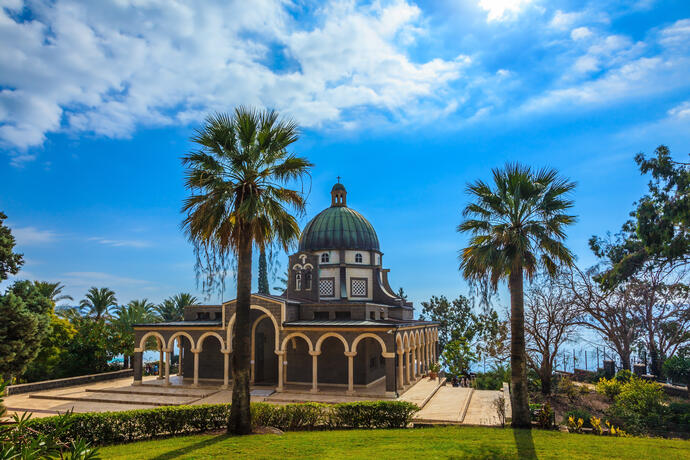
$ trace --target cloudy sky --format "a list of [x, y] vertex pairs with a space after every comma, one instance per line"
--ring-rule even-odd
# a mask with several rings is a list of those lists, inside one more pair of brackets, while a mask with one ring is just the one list
[[457, 295], [468, 291], [457, 270], [457, 252], [466, 240], [455, 232], [465, 200], [465, 183], [489, 176], [490, 169], [510, 161], [555, 168], [579, 183], [575, 197], [579, 219], [567, 239], [584, 267], [594, 262], [586, 246], [589, 236], [617, 230], [646, 187], [632, 157], [666, 143], [676, 158], [685, 159], [690, 152], [690, 3], [686, 0], [570, 1], [548, 0], [494, 0], [334, 2], [265, 0], [184, 2], [174, 0], [50, 1], [0, 0], [0, 210], [5, 212], [27, 262], [20, 278], [62, 281], [77, 300], [91, 285], [113, 287], [122, 303], [145, 296], [156, 302], [181, 290], [196, 292], [192, 251], [179, 230], [181, 201], [185, 196], [180, 158], [192, 148], [188, 137], [209, 112], [230, 110], [240, 104], [274, 108], [298, 121], [303, 133], [294, 150], [314, 161], [306, 220], [329, 204], [329, 189], [339, 174], [349, 191], [348, 203], [367, 217], [377, 230], [394, 287], [403, 286], [416, 303], [434, 294]]

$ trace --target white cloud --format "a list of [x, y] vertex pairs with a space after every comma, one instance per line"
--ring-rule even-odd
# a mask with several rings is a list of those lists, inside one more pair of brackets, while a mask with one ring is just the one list
[[141, 240], [114, 239], [111, 239], [100, 237], [92, 237], [88, 240], [94, 241], [100, 244], [105, 245], [116, 247], [124, 247], [141, 248], [150, 247], [151, 243], [147, 241]]
[[587, 27], [579, 27], [572, 30], [570, 35], [572, 39], [576, 41], [585, 39], [591, 36], [592, 35], [592, 31]]
[[554, 28], [563, 30], [567, 30], [571, 28], [575, 23], [582, 19], [585, 14], [584, 12], [564, 12], [561, 10], [557, 10], [554, 15], [549, 25]]
[[102, 272], [87, 272], [69, 272], [63, 273], [61, 277], [66, 285], [73, 287], [108, 286], [138, 286], [151, 284], [146, 280], [119, 276]]
[[673, 118], [680, 119], [690, 118], [690, 101], [686, 101], [673, 108], [668, 111], [668, 115]]
[[487, 12], [487, 22], [496, 21], [504, 21], [515, 17], [527, 6], [534, 0], [479, 0], [479, 6]]
[[686, 48], [690, 47], [690, 19], [684, 19], [676, 21], [673, 25], [666, 28], [661, 31], [661, 37], [660, 41], [663, 45], [671, 47], [682, 47]]
[[319, 9], [310, 21], [296, 21], [287, 11], [289, 4], [282, 0], [255, 0], [250, 6], [244, 1], [206, 3], [200, 9], [180, 0], [116, 0], [93, 2], [59, 0], [55, 2], [31, 2], [33, 17], [31, 21], [16, 21], [9, 9], [0, 9], [0, 142], [17, 152], [15, 163], [32, 159], [25, 149], [43, 144], [47, 133], [62, 131], [89, 132], [111, 137], [128, 137], [137, 127], [197, 122], [209, 111], [226, 110], [241, 103], [274, 107], [308, 127], [351, 122], [347, 111], [365, 107], [385, 111], [402, 120], [421, 101], [432, 101], [437, 108], [446, 105], [436, 94], [451, 82], [460, 79], [469, 59], [464, 57], [413, 62], [405, 48], [426, 31], [420, 9], [404, 0], [384, 1], [361, 7], [344, 0]]
[[24, 246], [53, 243], [58, 239], [58, 235], [54, 232], [49, 230], [43, 230], [30, 226], [28, 227], [17, 227], [11, 228], [11, 231], [16, 240], [18, 246]]

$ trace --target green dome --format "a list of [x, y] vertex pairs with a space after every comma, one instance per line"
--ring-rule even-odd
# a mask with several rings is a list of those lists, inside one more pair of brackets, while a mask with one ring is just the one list
[[304, 228], [299, 243], [299, 251], [309, 251], [329, 249], [380, 250], [378, 238], [372, 225], [358, 212], [345, 206], [331, 206], [314, 217]]

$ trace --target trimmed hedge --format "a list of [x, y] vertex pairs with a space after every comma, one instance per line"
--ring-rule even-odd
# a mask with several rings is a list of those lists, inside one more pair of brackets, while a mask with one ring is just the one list
[[[215, 430], [225, 429], [230, 411], [230, 404], [175, 406], [117, 412], [89, 413], [72, 414], [73, 422], [61, 437], [64, 442], [82, 439], [93, 445], [103, 445], [128, 442], [164, 436], [183, 435]], [[280, 405], [264, 403], [251, 404], [252, 422], [255, 426], [270, 426], [286, 431], [324, 429], [377, 428], [403, 428], [409, 424], [413, 414], [420, 409], [412, 403], [398, 401], [373, 401], [336, 404], [332, 405], [311, 403]], [[51, 434], [56, 430], [57, 416], [31, 420], [30, 427], [40, 433]]]

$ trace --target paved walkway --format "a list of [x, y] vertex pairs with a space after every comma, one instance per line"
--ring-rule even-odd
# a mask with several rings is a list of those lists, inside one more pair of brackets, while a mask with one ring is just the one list
[[458, 424], [463, 422], [465, 411], [467, 405], [468, 399], [471, 395], [473, 389], [460, 387], [442, 386], [429, 401], [422, 410], [415, 415], [414, 421], [426, 423], [441, 423]]
[[436, 390], [444, 381], [438, 378], [433, 380], [428, 378], [422, 378], [399, 397], [398, 399], [416, 404], [421, 408], [427, 403]]
[[466, 425], [494, 426], [500, 425], [500, 421], [497, 410], [494, 405], [494, 401], [503, 395], [503, 391], [474, 390], [463, 423]]

